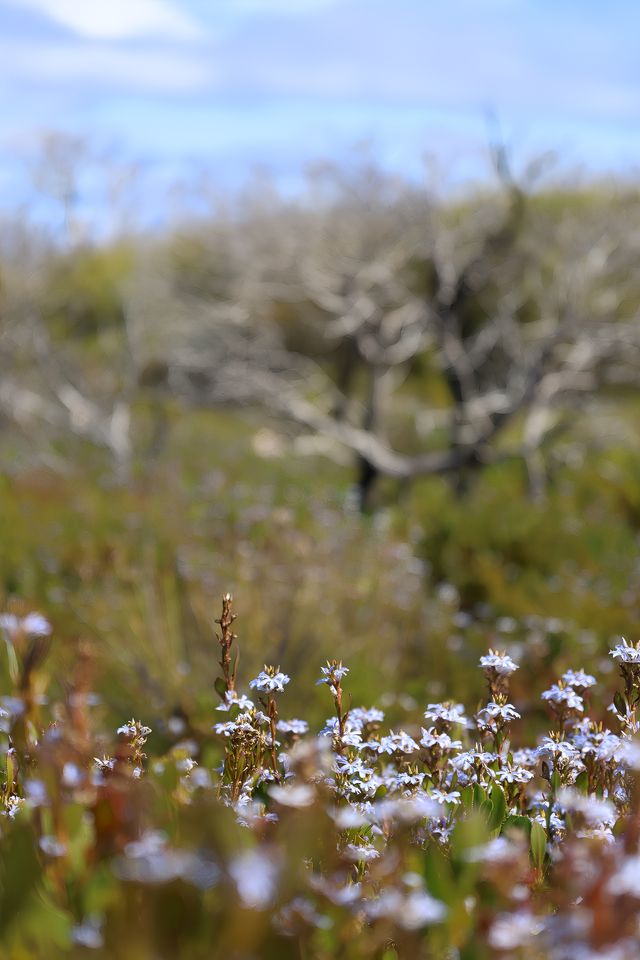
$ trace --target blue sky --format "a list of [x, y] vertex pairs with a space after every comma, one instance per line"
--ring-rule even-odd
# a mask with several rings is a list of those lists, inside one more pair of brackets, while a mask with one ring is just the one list
[[113, 147], [120, 156], [143, 160], [150, 181], [159, 185], [193, 169], [204, 169], [223, 187], [239, 185], [255, 167], [269, 167], [284, 186], [295, 184], [306, 162], [323, 157], [348, 159], [355, 144], [367, 141], [382, 163], [414, 175], [425, 152], [438, 158], [444, 176], [453, 182], [485, 170], [488, 112], [497, 115], [505, 137], [522, 158], [548, 148], [557, 151], [564, 165], [598, 173], [609, 171], [635, 172], [640, 165], [640, 4], [631, 0], [300, 0], [0, 0], [0, 205], [22, 198], [28, 188], [27, 172], [42, 130], [57, 129], [86, 135], [102, 147]]

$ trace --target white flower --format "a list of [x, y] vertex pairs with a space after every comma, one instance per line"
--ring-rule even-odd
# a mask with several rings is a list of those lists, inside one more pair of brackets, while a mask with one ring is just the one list
[[529, 944], [532, 939], [542, 931], [543, 925], [541, 921], [529, 913], [522, 912], [500, 913], [494, 921], [489, 932], [489, 945], [497, 950], [506, 951], [516, 950]]
[[516, 783], [523, 784], [528, 782], [533, 779], [533, 773], [520, 766], [515, 766], [515, 767], [499, 770], [496, 776], [500, 783]]
[[586, 689], [595, 685], [597, 680], [592, 675], [588, 674], [582, 669], [577, 671], [571, 670], [566, 671], [562, 676], [562, 680], [564, 684], [577, 690]]
[[557, 801], [563, 809], [581, 814], [589, 826], [595, 827], [604, 826], [611, 827], [615, 824], [617, 815], [613, 804], [594, 795], [584, 795], [570, 788], [563, 788], [558, 792]]
[[477, 714], [478, 723], [483, 725], [491, 721], [499, 720], [503, 723], [507, 723], [515, 720], [520, 719], [520, 715], [512, 704], [506, 703], [502, 704], [492, 701]]
[[100, 922], [96, 919], [88, 919], [81, 924], [73, 927], [71, 935], [72, 942], [80, 946], [91, 949], [100, 949], [104, 944]]
[[405, 893], [395, 889], [383, 890], [378, 899], [366, 901], [365, 908], [367, 917], [372, 920], [377, 918], [388, 917], [398, 922], [400, 926], [406, 930], [417, 930], [425, 926], [442, 921], [446, 912], [446, 907], [440, 901], [436, 900], [424, 891], [415, 890]]
[[[377, 745], [377, 752], [381, 754], [384, 753], [390, 754], [397, 753], [411, 753], [417, 751], [419, 748], [415, 740], [404, 731], [400, 731], [396, 734], [391, 730], [388, 736], [383, 736]], [[375, 746], [372, 742], [371, 746]]]
[[130, 737], [145, 737], [152, 732], [151, 728], [136, 722], [130, 722], [120, 726], [116, 732], [119, 735], [124, 735]]
[[367, 862], [380, 858], [380, 852], [370, 844], [357, 845], [353, 843], [345, 845], [344, 851], [345, 855], [351, 860], [355, 862], [362, 861]]
[[298, 719], [293, 719], [289, 721], [281, 720], [277, 722], [277, 729], [283, 733], [290, 733], [298, 735], [303, 735], [308, 732], [309, 726], [306, 721]]
[[238, 724], [233, 721], [228, 721], [215, 724], [213, 728], [216, 734], [221, 735], [228, 737], [232, 735], [238, 728]]
[[237, 706], [241, 710], [253, 709], [254, 705], [253, 701], [243, 694], [239, 696], [236, 690], [230, 690], [225, 692], [225, 701], [216, 707], [216, 711], [226, 712], [230, 710], [233, 706]]
[[509, 676], [518, 669], [518, 665], [505, 653], [494, 652], [492, 650], [489, 654], [485, 655], [480, 658], [480, 666], [485, 670], [494, 672], [500, 676]]
[[350, 710], [348, 716], [348, 724], [361, 729], [363, 726], [381, 723], [384, 719], [384, 715], [383, 711], [377, 708], [367, 708], [358, 707]]
[[572, 687], [553, 684], [551, 688], [543, 692], [541, 697], [548, 702], [563, 706], [567, 709], [582, 712], [584, 711], [584, 701]]
[[462, 745], [461, 741], [457, 740], [452, 740], [450, 736], [446, 733], [437, 733], [435, 726], [428, 729], [421, 728], [422, 734], [420, 744], [426, 748], [430, 749], [437, 746], [443, 752], [447, 752], [461, 749]]
[[258, 690], [262, 692], [284, 692], [284, 686], [290, 682], [290, 677], [281, 672], [275, 672], [261, 671], [257, 678], [251, 680], [249, 684], [250, 688]]
[[30, 636], [49, 636], [52, 631], [51, 623], [42, 615], [33, 611], [22, 618], [10, 613], [0, 614], [0, 628], [4, 629], [9, 635], [12, 638], [20, 633], [24, 633]]
[[310, 806], [314, 802], [315, 796], [315, 792], [312, 786], [304, 784], [287, 785], [283, 786], [277, 785], [272, 786], [268, 790], [269, 795], [278, 803], [284, 806], [299, 808]]
[[445, 804], [451, 804], [458, 805], [461, 801], [461, 796], [459, 791], [445, 791], [438, 789], [434, 789], [429, 794], [430, 798], [438, 803]]
[[464, 706], [460, 704], [451, 704], [429, 703], [427, 709], [424, 714], [425, 719], [437, 722], [439, 721], [444, 723], [468, 725], [468, 722], [464, 714]]
[[621, 895], [625, 894], [640, 900], [640, 856], [636, 855], [627, 858], [623, 863], [620, 869], [612, 876], [607, 885], [610, 892], [616, 895]]
[[55, 858], [63, 857], [66, 853], [66, 847], [63, 843], [59, 842], [55, 836], [45, 835], [39, 839], [39, 846], [46, 855]]
[[320, 668], [323, 675], [320, 679], [316, 681], [316, 685], [325, 684], [333, 686], [349, 673], [349, 668], [344, 666], [340, 663], [333, 664], [329, 663], [327, 665]]
[[622, 663], [633, 664], [640, 664], [640, 645], [631, 645], [625, 638], [621, 638], [622, 642], [615, 647], [610, 653], [613, 658], [618, 660]]

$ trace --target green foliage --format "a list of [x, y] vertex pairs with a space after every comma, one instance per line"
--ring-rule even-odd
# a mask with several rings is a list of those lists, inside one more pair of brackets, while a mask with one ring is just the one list
[[131, 274], [134, 262], [134, 253], [128, 246], [122, 244], [110, 247], [87, 247], [73, 250], [71, 254], [61, 255], [50, 264], [43, 280], [42, 307], [44, 318], [56, 337], [90, 337], [113, 328], [119, 329], [123, 322], [123, 289]]

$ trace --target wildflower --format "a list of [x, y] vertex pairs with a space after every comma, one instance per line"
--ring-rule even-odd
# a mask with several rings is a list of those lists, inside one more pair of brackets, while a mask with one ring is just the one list
[[29, 636], [49, 636], [52, 632], [52, 627], [48, 620], [42, 615], [33, 611], [22, 618], [10, 613], [0, 614], [0, 629], [4, 629], [11, 639], [21, 634], [25, 634]]
[[24, 798], [18, 796], [14, 794], [8, 796], [5, 802], [4, 809], [0, 809], [0, 814], [7, 817], [12, 820], [13, 820], [22, 808], [25, 802]]
[[433, 801], [443, 804], [449, 804], [458, 805], [461, 801], [461, 795], [459, 791], [445, 791], [438, 789], [432, 789], [429, 795]]
[[570, 788], [563, 788], [557, 795], [557, 803], [564, 809], [581, 815], [589, 826], [605, 826], [612, 827], [618, 817], [614, 806], [609, 802], [594, 795], [586, 796]]
[[79, 786], [83, 781], [84, 777], [83, 772], [76, 764], [70, 762], [64, 763], [62, 774], [62, 781], [64, 785], [71, 788]]
[[48, 856], [55, 858], [63, 857], [66, 853], [67, 848], [64, 844], [58, 841], [56, 837], [49, 835], [45, 835], [40, 838], [39, 845], [42, 851]]
[[525, 784], [532, 780], [534, 776], [532, 772], [520, 766], [514, 766], [497, 771], [496, 778], [500, 783], [519, 784]]
[[435, 727], [430, 727], [429, 729], [421, 728], [422, 736], [419, 744], [428, 749], [432, 749], [436, 748], [443, 753], [461, 749], [462, 745], [460, 740], [452, 740], [448, 733], [438, 733]]
[[365, 902], [365, 913], [369, 920], [374, 920], [378, 918], [390, 918], [396, 920], [404, 930], [417, 930], [428, 925], [442, 921], [446, 913], [445, 905], [432, 897], [424, 891], [412, 890], [406, 893], [395, 889], [385, 889], [378, 898]]
[[499, 703], [492, 701], [480, 712], [493, 719], [497, 719], [503, 722], [509, 722], [521, 718], [521, 715], [517, 712], [512, 704], [508, 703]]
[[625, 638], [621, 638], [623, 643], [618, 644], [614, 649], [610, 651], [610, 656], [617, 660], [622, 664], [627, 664], [640, 665], [640, 644], [630, 644]]
[[459, 724], [467, 726], [468, 722], [464, 712], [464, 706], [460, 704], [442, 703], [430, 703], [424, 713], [424, 719], [433, 721], [439, 725]]
[[277, 729], [283, 733], [288, 733], [296, 735], [303, 735], [308, 732], [309, 726], [306, 721], [298, 719], [293, 719], [289, 721], [279, 720], [277, 724]]
[[[390, 731], [389, 735], [381, 738], [376, 748], [379, 754], [386, 753], [390, 755], [395, 753], [399, 753], [403, 754], [415, 752], [419, 749], [418, 745], [415, 740], [404, 731], [400, 731], [397, 733]], [[375, 746], [372, 742], [371, 746]]]
[[530, 944], [533, 938], [537, 936], [543, 929], [543, 925], [541, 921], [528, 912], [499, 913], [492, 924], [489, 934], [489, 944], [494, 949], [504, 951], [510, 951], [522, 948]]
[[249, 710], [254, 708], [254, 703], [247, 696], [243, 694], [239, 696], [236, 690], [232, 689], [225, 692], [225, 697], [224, 702], [217, 706], [215, 710], [224, 712], [229, 710], [236, 705], [240, 710]]
[[342, 665], [341, 661], [328, 661], [326, 666], [321, 667], [321, 671], [323, 675], [320, 679], [316, 681], [316, 685], [327, 684], [334, 687], [341, 679], [349, 673], [349, 668]]
[[144, 726], [137, 721], [133, 720], [119, 727], [116, 732], [119, 735], [123, 735], [132, 738], [145, 737], [152, 732], [151, 727]]
[[243, 906], [248, 909], [264, 910], [269, 906], [275, 893], [279, 867], [277, 861], [272, 852], [265, 849], [246, 850], [234, 859], [229, 868], [232, 877], [236, 885]]
[[577, 691], [584, 690], [593, 686], [596, 684], [596, 679], [592, 675], [588, 674], [582, 669], [577, 671], [571, 670], [566, 671], [562, 676], [562, 680], [565, 686], [571, 687]]
[[101, 930], [101, 924], [98, 918], [89, 918], [78, 925], [74, 926], [71, 932], [71, 938], [73, 943], [86, 948], [93, 949], [101, 949], [104, 944], [104, 941]]
[[403, 787], [408, 788], [419, 786], [423, 783], [426, 774], [422, 772], [414, 772], [404, 771], [396, 775], [396, 783]]
[[518, 669], [518, 665], [505, 652], [501, 653], [497, 651], [490, 650], [488, 654], [480, 657], [480, 666], [487, 672], [494, 673], [499, 676], [510, 676]]
[[640, 855], [626, 857], [618, 871], [612, 876], [608, 883], [608, 890], [615, 895], [627, 895], [640, 900]]
[[315, 794], [313, 787], [307, 784], [296, 784], [291, 786], [285, 785], [283, 786], [275, 785], [269, 788], [268, 793], [276, 802], [284, 806], [301, 808], [309, 806], [314, 802]]
[[367, 708], [358, 707], [350, 710], [348, 717], [348, 724], [356, 726], [360, 729], [366, 726], [376, 725], [384, 721], [384, 715], [383, 711], [377, 708]]
[[355, 862], [362, 861], [369, 862], [380, 857], [380, 852], [371, 844], [366, 843], [360, 844], [350, 843], [345, 846], [344, 851], [345, 855], [351, 860]]
[[472, 862], [481, 862], [497, 864], [505, 864], [518, 859], [521, 855], [522, 851], [521, 843], [513, 842], [504, 836], [499, 836], [480, 846], [474, 846], [468, 849], [464, 856], [465, 860]]
[[250, 688], [258, 690], [262, 692], [283, 692], [285, 685], [290, 682], [290, 677], [275, 668], [265, 666], [265, 670], [261, 671], [257, 678], [251, 680], [249, 684]]
[[556, 708], [560, 708], [559, 712], [566, 711], [584, 712], [584, 700], [572, 687], [559, 684], [554, 684], [552, 687], [542, 693], [541, 697], [551, 705]]
[[350, 776], [365, 776], [374, 772], [364, 764], [363, 760], [359, 757], [350, 760], [346, 757], [339, 755], [335, 757], [335, 771]]

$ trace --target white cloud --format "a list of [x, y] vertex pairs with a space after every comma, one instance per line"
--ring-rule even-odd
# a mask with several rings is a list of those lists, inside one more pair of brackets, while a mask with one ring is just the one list
[[241, 12], [271, 14], [301, 14], [310, 13], [336, 5], [341, 0], [234, 0], [232, 7]]
[[7, 0], [17, 6], [31, 8], [80, 36], [98, 40], [113, 40], [149, 36], [160, 36], [175, 39], [192, 39], [200, 33], [198, 24], [168, 0]]
[[80, 45], [70, 43], [53, 45], [0, 45], [0, 55], [5, 73], [21, 84], [56, 84], [71, 91], [89, 83], [101, 90], [156, 93], [196, 93], [208, 87], [215, 79], [215, 70], [209, 58], [195, 56], [180, 49], [122, 49], [108, 45], [87, 42]]

